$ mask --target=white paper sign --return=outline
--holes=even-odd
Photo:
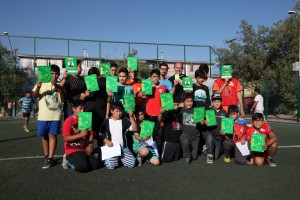
[[[106,146],[103,146],[100,148],[102,153],[102,160],[104,160],[114,157],[121,156],[121,148],[119,144],[115,144],[111,147],[109,147],[105,145]]]
[[[236,143],[237,148],[239,149],[243,157],[244,156],[250,155],[250,151],[248,147],[248,143],[246,140],[245,144],[242,145],[241,142]]]

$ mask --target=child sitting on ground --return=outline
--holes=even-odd
[[[110,109],[111,114],[111,118],[105,120],[100,130],[100,136],[105,144],[109,147],[116,145],[121,145],[121,156],[113,157],[105,160],[105,164],[108,169],[114,169],[119,166],[119,161],[121,161],[125,167],[132,168],[135,166],[136,160],[135,158],[129,149],[127,145],[127,141],[126,136],[128,131],[137,132],[137,127],[135,119],[132,111],[128,111],[129,116],[130,120],[124,116],[122,116],[124,108],[121,102],[113,102]]]
[[[173,97],[174,103],[174,110],[167,111],[163,108],[161,108],[161,110],[160,114],[158,118],[159,122],[163,122],[164,124],[163,136],[164,140],[161,158],[162,162],[169,163],[177,160],[180,158],[181,150],[180,137],[182,133],[182,115],[180,114],[181,108],[180,106],[179,108],[179,99],[175,97]]]
[[[264,121],[264,117],[262,113],[254,113],[252,116],[252,125],[247,131],[247,139],[251,144],[251,139],[253,134],[264,134],[266,135],[265,140],[265,144],[263,145],[263,149],[266,150],[262,153],[258,152],[251,152],[251,159],[249,164],[253,164],[259,166],[260,166],[264,165],[268,163],[270,167],[276,167],[276,163],[273,159],[278,149],[277,138],[276,134],[272,131],[271,127]]]
[[[221,130],[221,133],[225,135],[225,140],[223,143],[225,154],[224,161],[228,163],[231,162],[231,156],[234,155],[236,164],[240,164],[243,165],[247,164],[247,156],[243,156],[238,148],[237,149],[236,143],[241,142],[242,145],[244,145],[246,141],[246,132],[248,128],[246,124],[245,120],[239,119],[239,110],[238,106],[234,105],[229,105],[228,110],[229,117],[234,119],[234,131],[232,135],[230,134],[224,134]]]
[[[66,119],[63,125],[63,132],[62,137],[63,135],[65,153],[66,157],[63,157],[63,163],[67,163],[72,169],[78,172],[87,172],[96,169],[100,167],[100,161],[92,154],[93,148],[93,141],[94,135],[93,131],[89,131],[85,130],[79,131],[78,128],[78,120],[79,112],[83,112],[84,106],[84,101],[80,100],[76,100],[73,104],[73,115]]]
[[[154,165],[157,166],[160,164],[159,158],[157,154],[155,152],[152,146],[146,146],[139,141],[147,141],[149,138],[147,136],[143,138],[142,139],[138,133],[134,133],[133,138],[133,150],[136,155],[137,153],[138,166],[141,166],[143,162],[143,160],[145,160]],[[142,123],[145,118],[145,112],[138,106],[136,107],[135,116],[137,124],[139,130],[141,130],[141,125]]]

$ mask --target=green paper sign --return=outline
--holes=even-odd
[[[106,79],[106,92],[110,91],[114,92],[118,92],[118,77],[116,76],[107,76]]]
[[[253,134],[252,133],[251,142],[250,150],[256,152],[264,152],[264,149],[262,148],[265,143],[265,139],[266,135],[262,134]]]
[[[91,92],[98,91],[99,89],[98,81],[97,78],[96,74],[91,74],[93,75],[86,76],[84,77],[87,89]]]
[[[156,123],[151,121],[145,120],[144,119],[141,125],[141,128],[140,137],[143,138],[147,136],[150,137],[152,136],[155,124]]]
[[[78,130],[86,130],[84,129],[91,130],[92,128],[92,112],[79,112],[78,117]]]
[[[175,80],[179,80],[180,79],[179,74],[175,74]]]
[[[127,57],[128,67],[129,68],[135,71],[136,71],[138,67],[137,58],[138,57]]]
[[[109,63],[101,63],[100,66],[100,74],[105,77],[108,76],[110,76],[110,72],[111,64]]]
[[[222,65],[221,68],[221,77],[222,79],[229,78],[229,79],[232,78],[232,65]]]
[[[194,107],[194,123],[201,122],[203,119],[204,121],[205,113],[205,107]]]
[[[148,95],[152,95],[152,84],[153,84],[151,79],[143,79],[142,82],[142,93]]]
[[[133,94],[127,94],[125,95],[124,96],[124,100],[125,106],[124,104],[125,110],[126,112],[130,111],[128,110],[135,111],[135,99]]]
[[[234,119],[232,118],[223,117],[221,123],[221,130],[226,134],[233,134],[234,128]]]
[[[193,91],[193,82],[191,77],[184,77],[182,78],[182,82],[183,90],[186,91]]]
[[[215,112],[214,110],[206,110],[206,116],[207,126],[213,126],[217,125],[216,119]]]
[[[162,107],[166,110],[174,110],[174,104],[173,97],[172,93],[163,93],[165,94],[160,94],[160,96]]]
[[[73,74],[77,75],[78,74],[77,65],[77,58],[71,57],[66,57],[65,59],[65,63],[66,69],[68,73],[69,74]]]
[[[38,66],[38,78],[40,82],[45,83],[50,82],[52,81],[52,77],[51,66]]]

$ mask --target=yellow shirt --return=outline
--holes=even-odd
[[[56,87],[50,82],[51,83],[42,83],[41,87],[39,90],[39,107],[38,120],[43,121],[57,121],[61,120],[62,109],[61,96],[61,95]],[[35,91],[37,86],[33,87],[33,91]]]

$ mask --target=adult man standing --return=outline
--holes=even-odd
[[[181,98],[181,96],[184,92],[183,90],[183,86],[180,84],[177,84],[176,81],[180,81],[178,82],[181,83],[181,81],[182,77],[186,77],[186,75],[182,73],[183,71],[183,63],[179,62],[176,62],[174,66],[175,74],[169,78],[169,81],[173,82],[172,83],[172,85],[175,89],[174,93],[172,94],[178,98]],[[178,75],[179,79],[176,78],[176,75]]]

